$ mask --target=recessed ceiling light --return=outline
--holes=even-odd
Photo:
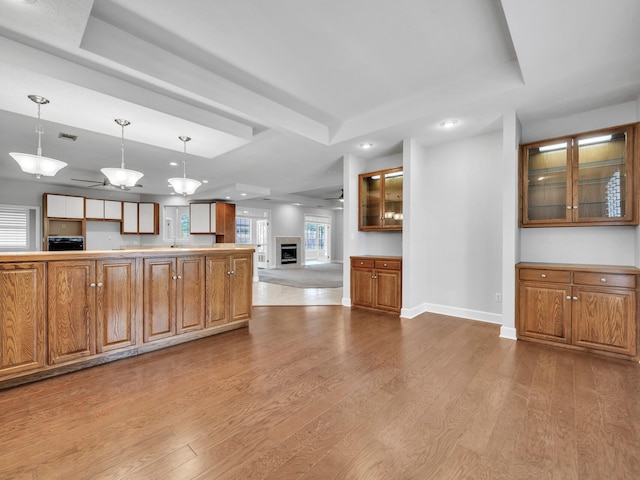
[[[202,180],[202,183],[206,183],[205,184],[210,182],[207,180]]]
[[[170,193],[171,195],[175,195],[177,193],[175,191]]]
[[[230,196],[226,196],[226,197],[224,198],[228,200],[232,198]]]
[[[170,166],[178,166],[178,163],[176,162],[170,162]]]
[[[370,149],[374,146],[373,143],[367,142],[360,144],[360,148],[365,149],[365,150]]]
[[[292,205],[297,206],[301,206],[301,204],[299,203],[295,203]]]
[[[458,122],[459,121],[455,120],[451,119],[453,120],[446,120],[440,123],[440,126],[443,128],[451,128],[455,126]]]
[[[239,195],[243,196],[247,196],[247,194],[246,193],[242,193]]]

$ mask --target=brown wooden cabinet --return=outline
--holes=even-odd
[[[518,338],[557,344],[562,344],[591,351],[612,353],[636,358],[638,326],[637,311],[637,271],[632,268],[535,265],[517,265],[517,326]]]
[[[176,249],[111,252],[107,257],[104,252],[38,252],[32,256],[21,254],[0,254],[0,389],[193,340],[247,325],[252,308],[253,249],[216,249]]]
[[[204,324],[204,306],[205,262],[203,256],[186,257],[144,258],[144,341],[147,342],[202,328]]]
[[[403,175],[402,166],[391,169],[359,174],[359,230],[367,231],[386,230],[402,230],[403,218]]]
[[[45,354],[45,263],[37,262],[33,263],[18,263],[0,264],[0,376],[8,375],[39,368],[44,366],[46,361]]]
[[[352,256],[351,261],[351,301],[353,305],[369,308],[399,313],[402,305],[402,257],[386,257]]]
[[[634,125],[625,125],[608,129],[589,132],[522,145],[520,149],[520,225],[525,227],[548,226],[622,225],[638,224],[637,186],[636,147],[638,126]]]
[[[250,318],[252,306],[252,291],[253,257],[251,253],[237,253],[207,256],[206,294],[206,323],[207,327],[220,325],[244,319]]]

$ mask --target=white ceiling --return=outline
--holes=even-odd
[[[638,99],[640,92],[640,3],[636,0],[455,0],[208,0],[39,0],[29,5],[16,0],[0,0],[0,134],[2,178],[30,179],[7,154],[11,151],[36,152],[35,105],[26,98],[30,93],[47,97],[52,103],[42,107],[44,155],[66,161],[70,165],[55,176],[38,180],[63,185],[83,186],[71,178],[101,179],[100,168],[120,164],[120,129],[113,119],[124,118],[132,122],[125,130],[125,158],[128,167],[145,172],[139,194],[169,194],[166,178],[180,175],[180,168],[168,164],[182,161],[180,135],[189,135],[187,175],[210,181],[196,192],[195,198],[219,198],[245,187],[261,198],[292,199],[306,195],[321,199],[334,197],[342,185],[342,154],[372,158],[399,152],[402,139],[411,137],[427,146],[500,129],[502,112],[515,109],[522,120],[531,121]],[[447,118],[457,118],[457,127],[446,131],[438,125]],[[77,142],[57,138],[60,132],[78,135]],[[358,145],[366,140],[375,146],[365,153]]]

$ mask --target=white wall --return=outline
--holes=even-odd
[[[420,185],[423,190],[420,205],[411,205],[411,225],[417,224],[423,237],[412,240],[420,242],[425,250],[424,264],[417,265],[412,256],[404,261],[425,269],[426,281],[424,291],[415,293],[421,296],[427,310],[483,320],[499,322],[501,318],[501,305],[495,301],[495,294],[502,290],[502,174],[503,162],[501,133],[497,133],[468,139],[440,146],[428,148],[418,155],[424,157],[426,164],[420,171],[421,177],[410,180],[412,186]]]
[[[602,226],[596,227],[526,228],[521,229],[521,262],[577,263],[588,264],[638,265],[638,227]],[[631,123],[638,121],[638,102],[628,102],[570,116],[530,123],[522,125],[522,144],[539,140]]]
[[[402,248],[404,256],[402,281],[403,289],[401,317],[412,318],[426,311],[424,295],[427,291],[428,253],[430,246],[426,240],[429,234],[430,225],[423,220],[423,207],[428,201],[428,190],[423,187],[423,180],[427,175],[428,160],[424,148],[413,140],[408,139],[403,141],[403,217]]]

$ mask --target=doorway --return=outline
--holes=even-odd
[[[331,262],[331,244],[330,239],[331,217],[311,216],[305,215],[304,241],[305,249],[305,265],[310,265]]]

